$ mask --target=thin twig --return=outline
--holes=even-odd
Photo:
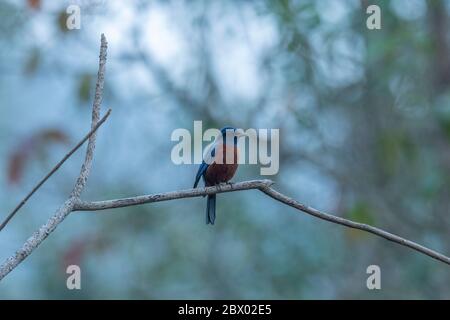
[[[308,214],[321,219],[355,229],[357,229],[374,234],[388,240],[413,249],[419,252],[450,265],[450,258],[442,254],[409,240],[375,227],[365,224],[356,222],[340,217],[329,214],[318,210],[300,203],[293,199],[286,196],[271,188],[263,188],[260,190],[272,198]]]
[[[47,180],[61,167],[63,163],[73,155],[97,130],[106,120],[109,116],[111,112],[110,108],[102,118],[94,127],[90,132],[85,135],[83,139],[64,156],[42,180],[38,182],[38,183],[23,199],[5,219],[0,226],[0,232],[7,225],[12,218],[22,207],[28,200]]]

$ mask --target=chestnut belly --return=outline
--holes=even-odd
[[[227,182],[232,179],[238,167],[238,163],[230,164],[220,164],[212,163],[207,169],[205,173],[205,178],[206,186],[212,186],[221,183]]]

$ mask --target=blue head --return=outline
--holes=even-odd
[[[233,127],[229,126],[225,126],[227,127],[223,127],[220,131],[221,131],[223,141],[227,142],[226,141],[227,133],[229,136],[229,138],[233,137],[233,141],[236,146],[238,138],[245,135],[244,131],[241,129],[237,129]]]

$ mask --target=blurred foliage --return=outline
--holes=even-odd
[[[60,31],[64,33],[70,31],[67,27],[67,23],[66,23],[69,16],[65,10],[63,9],[58,13],[58,17],[57,24],[58,26]]]
[[[93,88],[94,82],[91,74],[84,74],[80,76],[80,77],[78,89],[78,96],[80,100],[80,102],[84,103],[90,101],[92,88]]]
[[[40,52],[39,50],[35,48],[36,49],[32,49],[27,60],[25,64],[24,72],[27,74],[33,74],[37,69],[39,65],[41,59]]]
[[[36,132],[35,132],[30,136],[23,139],[12,152],[9,157],[8,180],[11,184],[19,183],[24,172],[26,163],[31,161],[32,156],[38,154],[45,155],[44,148],[46,148],[50,145],[56,143],[62,143],[68,146],[69,139],[66,134],[61,129],[55,128],[46,128]]]
[[[280,173],[274,178],[277,188],[307,204],[356,221],[375,225],[448,254],[450,250],[448,238],[450,198],[450,6],[446,1],[376,0],[382,11],[382,30],[367,30],[366,24],[368,0],[199,1],[82,2],[82,27],[72,38],[66,24],[68,2],[34,1],[0,1],[0,43],[2,50],[0,88],[6,88],[0,96],[0,158],[4,167],[2,212],[7,212],[47,168],[62,155],[50,146],[71,140],[85,132],[89,109],[77,106],[90,103],[95,84],[99,33],[105,32],[109,42],[105,103],[115,111],[107,125],[100,130],[96,162],[86,195],[90,199],[107,199],[190,187],[197,167],[173,165],[170,161],[170,133],[178,127],[191,129],[194,120],[203,120],[203,128],[229,126],[281,129]],[[108,211],[101,214],[78,214],[65,221],[39,250],[2,282],[1,298],[320,298],[450,298],[450,275],[447,266],[374,236],[309,219],[258,194],[251,191],[219,196],[217,226],[204,227],[204,198]],[[75,159],[61,170],[21,216],[0,235],[1,257],[6,258],[64,199],[79,168]],[[73,292],[65,289],[65,268],[71,262],[83,266],[83,291]],[[366,267],[372,263],[382,267],[382,290],[377,292],[366,290]],[[241,166],[236,180],[259,177],[256,166]],[[39,154],[47,155],[33,166]]]

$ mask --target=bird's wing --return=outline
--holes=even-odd
[[[204,162],[209,165],[210,164],[214,161],[215,154],[216,152],[217,140],[215,140],[206,147],[203,156],[203,162]]]
[[[217,143],[213,142],[205,148],[205,152],[204,152],[202,164],[200,166],[197,172],[194,185],[194,188],[196,188],[198,184],[200,179],[204,174],[209,166],[214,160],[214,159],[216,152],[216,144]]]
[[[198,184],[200,179],[202,176],[206,171],[209,165],[203,161],[198,170],[196,175],[195,182],[193,188],[196,188]]]
[[[198,184],[200,179],[204,174],[209,166],[211,164],[214,162],[214,158],[216,154],[216,147],[219,143],[221,141],[220,138],[216,138],[215,140],[206,147],[204,152],[203,155],[203,160],[197,172],[195,181],[194,186],[194,188],[196,188]]]

